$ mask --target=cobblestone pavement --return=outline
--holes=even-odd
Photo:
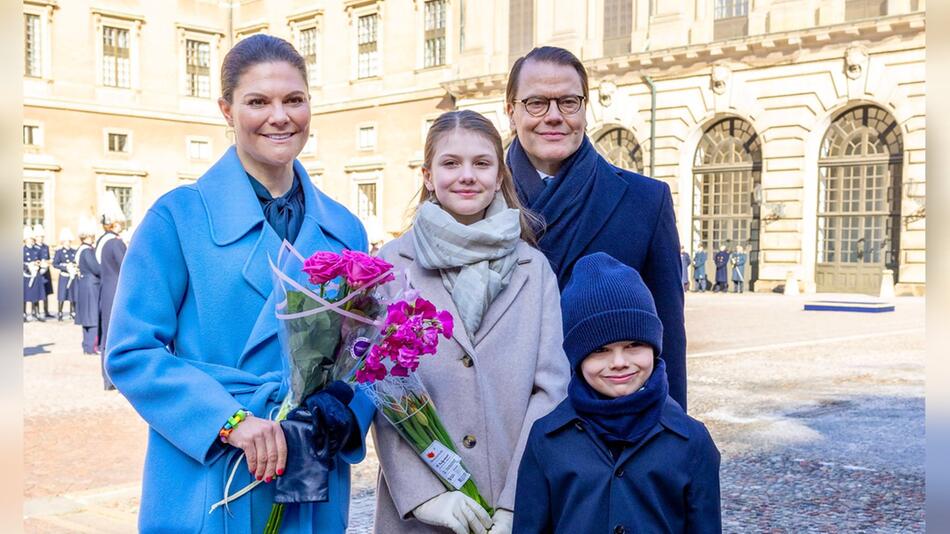
[[[689,413],[707,424],[723,456],[722,475],[723,524],[725,532],[922,532],[924,528],[924,299],[898,298],[894,313],[868,314],[802,311],[803,299],[770,294],[688,294],[686,311],[689,342]],[[146,427],[120,394],[102,391],[98,358],[80,355],[78,327],[63,323],[24,324],[25,458],[24,523],[28,533],[134,532]],[[365,461],[354,469],[349,533],[371,533],[376,473],[375,453],[371,448]],[[48,432],[55,421],[56,434]]]

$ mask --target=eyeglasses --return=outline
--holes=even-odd
[[[568,95],[559,97],[552,98],[537,96],[530,97],[522,100],[516,100],[513,102],[523,104],[528,114],[535,117],[541,117],[547,114],[549,110],[551,101],[556,101],[558,109],[562,115],[573,115],[580,111],[584,101],[585,97],[578,95]]]

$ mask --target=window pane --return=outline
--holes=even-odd
[[[358,216],[361,218],[375,217],[377,213],[376,206],[376,183],[366,183],[364,184],[358,184]]]
[[[129,32],[125,29],[104,26],[102,33],[102,45],[103,55],[102,59],[103,73],[103,85],[126,88],[130,87],[130,73],[131,69],[129,45]]]
[[[23,226],[30,226],[45,223],[44,198],[44,184],[40,182],[34,182],[24,181],[23,198]]]
[[[372,14],[359,17],[358,22],[358,78],[370,77],[378,75],[378,51],[377,47],[378,31],[378,14]]]
[[[131,200],[132,194],[132,188],[127,186],[106,186],[105,188],[107,192],[112,192],[115,196],[123,213],[125,216],[127,221],[131,221],[131,210],[132,204]]]
[[[511,0],[509,3],[509,64],[513,63],[516,59],[527,53],[533,47],[533,0]]]
[[[40,16],[33,14],[25,14],[25,75],[33,77],[41,77],[41,45]]]

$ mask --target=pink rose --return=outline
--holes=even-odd
[[[341,255],[332,252],[320,251],[309,257],[304,263],[302,270],[309,275],[310,284],[323,284],[342,274],[346,263]]]
[[[352,287],[361,287],[378,278],[387,271],[392,269],[392,265],[364,253],[348,250],[343,250],[342,257],[345,265],[344,270],[344,274],[348,284]],[[391,273],[376,283],[381,283],[394,279]]]

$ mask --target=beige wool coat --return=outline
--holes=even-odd
[[[513,510],[518,469],[527,437],[534,421],[550,412],[565,397],[570,374],[569,365],[562,348],[562,327],[557,280],[544,254],[521,241],[513,253],[519,255],[509,283],[490,305],[479,328],[470,341],[438,270],[426,270],[413,261],[415,254],[410,231],[382,248],[379,256],[393,264],[397,273],[407,268],[411,286],[439,309],[450,311],[456,319],[453,339],[441,339],[437,355],[424,356],[417,372],[430,394],[445,426],[462,458],[482,494],[492,507]],[[377,413],[372,430],[380,464],[374,532],[381,534],[444,533],[448,530],[427,525],[414,519],[411,513],[414,508],[446,490],[443,485],[383,416]],[[402,286],[397,274],[397,282],[389,286]]]

